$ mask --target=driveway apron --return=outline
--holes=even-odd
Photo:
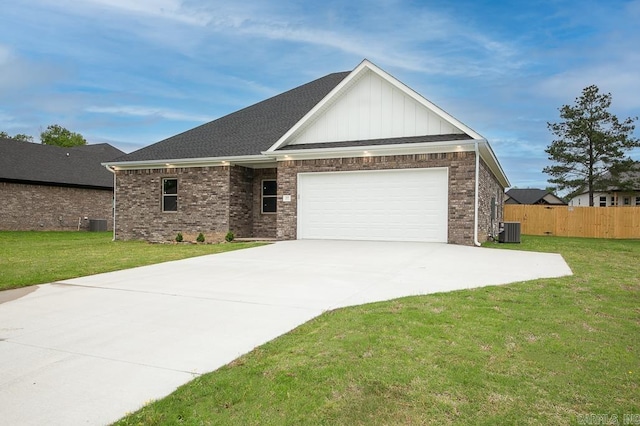
[[[302,240],[281,242],[256,248],[200,257],[86,277],[0,293],[0,417],[3,424],[38,425],[107,424],[155,399],[161,398],[200,374],[217,369],[256,347],[331,309],[413,295],[426,294],[551,277],[570,275],[571,271],[560,255],[458,246],[448,244]]]

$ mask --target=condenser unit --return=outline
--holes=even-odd
[[[500,225],[499,239],[498,237],[499,242],[504,243],[520,243],[520,234],[521,226],[520,222],[502,222]]]

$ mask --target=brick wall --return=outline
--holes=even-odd
[[[231,166],[230,171],[229,228],[233,232],[236,237],[251,237],[253,229],[252,223],[253,189],[253,170],[239,166]]]
[[[107,219],[108,229],[112,229],[113,206],[113,190],[103,190],[0,182],[0,197],[3,201],[0,205],[0,229],[5,230],[77,230],[80,217],[81,229],[87,230],[89,226],[89,221],[83,218],[96,219]]]
[[[484,242],[491,236],[497,236],[498,232],[499,222],[503,221],[503,213],[504,187],[500,184],[484,162],[480,160],[479,183],[478,222],[478,242]],[[492,198],[494,198],[497,205],[495,207],[495,218],[491,220],[491,206]]]
[[[277,232],[277,214],[265,214],[261,213],[261,208],[262,180],[267,179],[277,179],[277,169],[273,168],[267,169],[254,169],[253,192],[253,206],[252,210],[253,220],[253,229],[252,236],[259,238],[276,238]]]
[[[206,241],[221,241],[229,228],[229,196],[230,166],[213,167],[171,168],[148,170],[125,170],[117,171],[116,188],[116,238],[121,240],[140,239],[151,241],[172,241],[180,231],[186,240],[194,240],[201,231],[205,235]],[[162,178],[178,178],[178,212],[162,212]]]
[[[440,167],[449,167],[449,181],[448,242],[452,243],[469,245],[473,244],[474,209],[475,195],[475,154],[471,152],[458,152],[456,153],[419,154],[412,155],[306,160],[284,161],[278,163],[278,195],[277,238],[281,240],[296,239],[297,217],[297,174],[303,172],[318,172],[395,169]],[[283,195],[291,195],[291,202],[284,203],[282,199]]]

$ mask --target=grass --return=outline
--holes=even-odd
[[[260,243],[206,244],[199,245],[151,244],[138,241],[123,242],[119,241],[112,242],[112,232],[16,232],[0,231],[0,290],[4,290],[57,281],[76,277],[146,265],[196,256],[216,253],[256,246]]]
[[[393,300],[328,312],[243,356],[223,368],[195,379],[164,399],[151,403],[119,421],[117,425],[264,425],[337,424],[344,425],[387,424],[462,424],[466,425],[527,424],[593,424],[593,419],[611,421],[615,415],[621,425],[628,414],[639,420],[640,329],[640,241],[603,240],[523,236],[521,245],[489,245],[502,248],[562,253],[574,272],[575,276]]]

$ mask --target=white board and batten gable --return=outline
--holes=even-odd
[[[351,141],[360,141],[434,135],[465,134],[475,140],[485,140],[480,135],[369,61],[365,60],[300,121],[268,150],[272,152],[284,146]]]
[[[288,145],[324,142],[353,141],[427,135],[456,134],[465,133],[420,103],[403,91],[391,84],[374,72],[367,70],[348,88],[341,94],[303,130],[292,138]]]

